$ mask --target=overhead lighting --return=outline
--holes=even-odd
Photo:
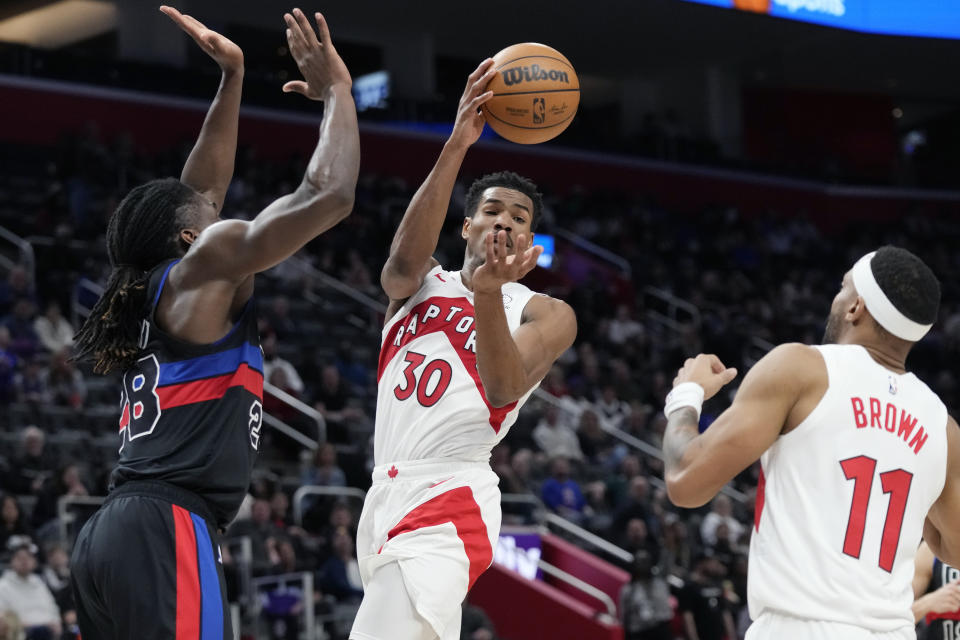
[[[55,49],[105,33],[117,27],[117,8],[113,2],[98,0],[62,0],[37,9],[24,12],[0,21],[0,41],[13,42],[46,49]]]

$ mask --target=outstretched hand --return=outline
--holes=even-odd
[[[306,16],[300,9],[294,9],[292,13],[283,14],[287,26],[286,35],[289,50],[305,80],[290,81],[283,85],[282,91],[299,93],[313,100],[322,100],[327,90],[335,84],[342,84],[349,88],[352,84],[351,76],[345,64],[333,45],[325,18],[318,12],[314,14],[319,32],[319,37]]]
[[[711,398],[724,386],[733,380],[737,374],[737,370],[733,368],[727,368],[715,354],[700,354],[693,358],[688,358],[683,366],[679,371],[673,382],[674,387],[684,382],[695,382],[704,388],[704,400]]]
[[[482,105],[493,97],[493,92],[485,90],[490,81],[496,73],[493,60],[489,58],[481,63],[475,71],[468,76],[467,83],[459,103],[455,124],[450,139],[466,146],[472,145],[482,133],[485,122],[485,118],[479,110]]]
[[[473,272],[472,285],[475,292],[485,292],[498,291],[503,284],[520,280],[535,267],[544,247],[532,245],[532,236],[528,237],[524,234],[519,234],[516,238],[516,253],[508,256],[508,235],[505,230],[491,232],[485,237],[486,261]]]
[[[240,47],[224,36],[210,29],[190,15],[185,15],[173,7],[162,5],[159,10],[166,15],[195,41],[220,67],[223,72],[234,72],[242,70],[244,66],[244,60],[243,53]]]

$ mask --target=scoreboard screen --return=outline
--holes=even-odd
[[[827,26],[863,32],[898,35],[960,39],[960,3],[955,0],[685,0],[685,1],[770,15],[776,17],[815,23]]]

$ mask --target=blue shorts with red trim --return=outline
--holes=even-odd
[[[71,568],[79,627],[84,640],[227,640],[233,637],[215,522],[203,500],[192,493],[164,482],[129,482],[114,490],[103,506],[83,527],[74,546]]]

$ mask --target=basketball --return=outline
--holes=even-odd
[[[504,48],[493,57],[497,73],[490,81],[485,90],[494,92],[494,96],[481,107],[487,122],[501,137],[520,144],[534,144],[550,140],[566,129],[572,121],[578,107],[580,96],[579,80],[572,65],[560,52],[546,45],[535,43],[523,43]]]

